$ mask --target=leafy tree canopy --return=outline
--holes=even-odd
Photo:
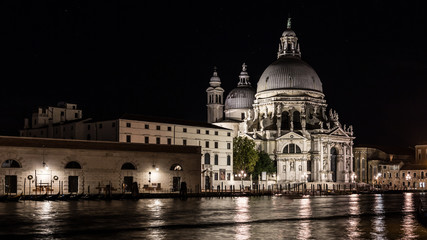
[[[237,137],[233,139],[233,168],[234,172],[239,172],[243,170],[247,173],[252,173],[259,158],[258,152],[255,149],[255,142],[252,140],[245,137]]]
[[[253,172],[254,179],[258,179],[258,176],[261,175],[262,172],[267,172],[267,174],[277,173],[275,172],[277,171],[276,164],[265,151],[260,151],[259,153],[258,151],[259,159],[257,162]]]

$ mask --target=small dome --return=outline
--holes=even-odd
[[[298,57],[288,56],[280,56],[277,60],[267,67],[261,76],[257,86],[257,93],[264,91],[270,90],[281,89],[295,89],[310,90],[319,92],[323,92],[322,88],[322,84],[317,74],[313,68],[305,62]]]
[[[214,67],[214,71],[212,77],[210,78],[210,82],[219,82],[220,84],[221,80],[220,82],[220,77],[218,75],[217,71],[217,67]]]
[[[290,29],[285,30],[282,34],[282,37],[289,37],[293,36],[291,37],[296,37],[296,33],[292,30]]]
[[[237,109],[252,108],[252,105],[255,99],[255,89],[249,85],[242,85],[232,90],[228,95],[225,101],[225,110],[233,109]]]

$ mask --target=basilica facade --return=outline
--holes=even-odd
[[[221,88],[221,81],[215,68],[207,90],[208,104],[208,122],[233,130],[234,136],[244,136],[254,140],[258,149],[269,154],[271,158],[277,162],[277,184],[312,182],[325,183],[331,182],[346,183],[355,181],[355,175],[353,171],[353,127],[340,122],[338,113],[334,109],[328,108],[320,79],[314,69],[301,59],[301,51],[297,36],[291,28],[291,23],[289,18],[287,28],[281,36],[276,60],[266,68],[258,81],[256,88],[252,87],[246,64],[243,64],[237,87],[230,91],[224,102],[223,100],[224,89]]]

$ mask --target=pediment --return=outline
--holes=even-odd
[[[276,139],[277,140],[283,140],[300,139],[305,139],[305,137],[304,137],[298,133],[294,132],[291,132],[287,133],[283,135]]]
[[[331,131],[328,135],[331,136],[342,136],[349,137],[341,127],[337,127],[336,129]]]

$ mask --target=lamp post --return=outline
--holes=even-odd
[[[246,172],[245,174],[244,170],[241,170],[239,174],[238,175],[241,179],[242,186],[242,190],[244,190],[243,179],[243,177],[246,177]]]
[[[357,175],[354,173],[352,173],[351,178],[352,183],[354,183],[357,178]]]

